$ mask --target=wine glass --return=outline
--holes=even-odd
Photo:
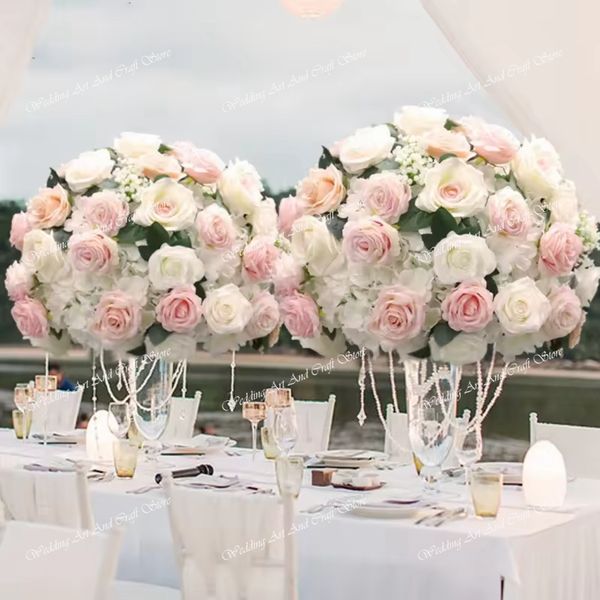
[[[298,430],[295,409],[291,406],[286,408],[276,409],[275,414],[273,432],[276,442],[283,456],[287,457],[296,444],[298,435]]]
[[[170,405],[161,384],[157,384],[149,387],[147,391],[143,396],[136,399],[136,408],[133,415],[133,419],[137,428],[145,440],[143,444],[148,460],[157,460],[157,454],[161,451],[162,445],[158,440],[165,430],[168,422]]]
[[[460,464],[464,469],[467,500],[469,506],[469,490],[471,470],[472,465],[481,460],[483,444],[481,428],[481,424],[478,420],[470,424],[469,419],[470,415],[469,411],[465,411],[462,418],[457,420],[454,427],[454,447],[456,456]]]
[[[129,405],[127,402],[111,402],[108,407],[109,416],[108,419],[108,425],[111,432],[118,438],[123,438],[127,435],[131,422],[131,413]]]
[[[244,402],[242,406],[243,418],[250,421],[252,428],[252,453],[253,461],[255,460],[256,450],[257,426],[259,422],[265,419],[266,413],[266,406],[265,402]]]
[[[15,405],[21,414],[22,415],[23,431],[22,439],[27,439],[28,435],[27,421],[31,419],[30,412],[33,402],[33,391],[29,384],[17,383],[14,389],[14,401]]]

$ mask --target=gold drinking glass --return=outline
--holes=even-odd
[[[113,454],[115,471],[118,478],[132,478],[135,473],[137,463],[138,447],[137,442],[127,439],[118,439],[113,442]]]
[[[503,474],[476,470],[471,473],[471,495],[476,516],[483,518],[496,518],[501,502],[503,479]]]
[[[35,387],[36,391],[43,392],[45,391],[52,392],[57,390],[57,376],[53,375],[46,376],[44,375],[35,375]]]
[[[32,411],[28,409],[22,411],[19,409],[14,409],[12,412],[12,417],[13,427],[17,439],[26,439],[29,437],[32,420]]]
[[[29,409],[33,401],[33,395],[32,391],[27,384],[17,384],[14,389],[14,402],[16,407],[22,412],[24,412]]]
[[[253,460],[255,460],[256,449],[257,427],[259,422],[265,419],[266,413],[266,402],[244,402],[242,406],[243,418],[244,418],[250,421],[252,428],[252,442]]]
[[[276,475],[279,492],[281,496],[290,495],[296,499],[299,495],[303,481],[304,465],[304,460],[300,457],[289,457],[281,456],[276,459]]]
[[[261,429],[261,439],[262,447],[265,458],[270,460],[275,459],[279,456],[280,452],[279,448],[276,441],[274,437],[272,428],[265,425]]]

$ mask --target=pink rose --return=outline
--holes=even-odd
[[[351,194],[348,199],[349,202],[356,202],[365,209],[368,215],[378,216],[385,221],[392,224],[397,222],[400,216],[407,212],[411,196],[411,188],[402,178],[392,172],[385,172],[372,175],[367,179],[357,179]]]
[[[200,322],[203,312],[201,299],[197,296],[195,288],[191,285],[182,285],[174,288],[161,298],[156,308],[157,321],[162,325],[165,330],[178,333],[188,333],[194,329]]]
[[[23,241],[26,234],[33,228],[30,220],[28,214],[24,212],[20,212],[13,215],[11,223],[11,227],[9,241],[11,245],[21,251],[23,247]]]
[[[122,290],[113,290],[103,294],[95,310],[91,326],[91,330],[98,338],[107,343],[125,341],[130,339],[137,335],[140,331],[142,319],[142,307],[137,300]]]
[[[256,237],[245,248],[243,254],[243,264],[244,274],[249,281],[254,282],[263,282],[269,280],[274,270],[275,265],[279,255],[279,250],[271,239],[266,237]]]
[[[326,169],[314,168],[309,171],[309,175],[298,184],[297,193],[298,200],[304,205],[306,214],[313,215],[318,215],[333,211],[338,208],[345,196],[346,192],[343,182],[342,173],[332,165],[329,165]]]
[[[225,165],[218,155],[207,149],[200,149],[190,142],[177,142],[173,147],[174,154],[181,163],[185,173],[201,184],[211,184],[216,183],[225,168]]]
[[[207,207],[198,213],[195,224],[199,238],[211,249],[225,250],[231,248],[237,237],[237,232],[230,214],[222,207],[216,204],[212,204]]]
[[[275,266],[272,276],[275,292],[277,295],[287,295],[299,289],[304,277],[304,273],[302,267],[291,254],[281,252]]]
[[[310,338],[316,336],[320,330],[320,324],[318,307],[313,299],[307,295],[299,292],[295,292],[282,298],[279,305],[284,324],[292,336],[302,338]]]
[[[519,150],[520,144],[517,138],[507,129],[497,125],[488,124],[481,119],[471,117],[461,120],[461,126],[465,131],[476,153],[484,158],[492,164],[502,165],[510,162]]]
[[[550,339],[560,338],[570,334],[577,329],[582,319],[583,314],[581,302],[573,289],[566,285],[563,285],[553,290],[548,297],[550,301],[551,309],[550,314],[543,326],[544,332]]]
[[[389,262],[391,258],[398,256],[399,252],[399,242],[397,230],[377,216],[348,222],[343,228],[343,250],[349,261],[371,264],[384,264]]]
[[[246,328],[246,332],[251,339],[255,339],[265,337],[278,327],[280,320],[279,306],[274,296],[267,291],[263,291],[252,299],[253,313],[251,318]]]
[[[429,131],[422,136],[421,140],[425,147],[428,154],[438,159],[445,154],[452,154],[461,158],[467,158],[472,154],[470,145],[466,138],[462,133],[454,131],[450,131],[444,128],[437,128]]]
[[[488,201],[487,208],[490,227],[493,233],[502,233],[511,236],[518,237],[522,237],[526,236],[530,229],[532,223],[531,212],[525,200],[520,193],[508,186],[506,186],[490,197]]]
[[[464,281],[450,292],[441,304],[442,315],[452,329],[469,333],[478,332],[487,326],[493,317],[493,294],[486,289],[485,281]]]
[[[125,199],[111,191],[100,191],[88,197],[83,196],[79,199],[78,203],[81,208],[83,217],[88,224],[95,228],[99,229],[108,236],[115,236],[127,223],[129,212],[128,205]]]
[[[49,326],[47,318],[47,312],[43,304],[39,301],[28,296],[17,301],[11,309],[11,314],[21,334],[26,338],[43,338],[47,336],[49,332]]]
[[[150,151],[134,159],[135,164],[140,168],[143,174],[150,179],[154,179],[160,175],[165,175],[173,179],[178,180],[181,176],[181,167],[178,160],[174,156],[163,154],[158,151]]]
[[[40,190],[38,194],[29,201],[27,210],[32,227],[44,229],[63,225],[70,212],[71,208],[66,190],[58,184],[51,188],[44,188]]]
[[[29,294],[33,285],[33,277],[30,271],[21,263],[15,261],[6,269],[5,285],[9,298],[14,301],[20,300]]]
[[[539,268],[543,273],[555,276],[567,275],[571,272],[578,260],[583,248],[582,240],[576,234],[573,226],[565,223],[554,223],[541,237],[539,249],[540,253],[539,262]]]
[[[414,291],[401,285],[393,285],[382,290],[372,310],[368,327],[370,331],[384,341],[399,342],[413,338],[423,330],[425,319],[425,302],[422,296]]]
[[[285,235],[290,235],[292,232],[294,222],[304,214],[304,205],[294,196],[288,196],[280,201],[278,209],[278,225],[279,231]]]
[[[116,242],[101,232],[95,231],[90,231],[72,235],[68,243],[68,256],[73,268],[77,271],[101,274],[105,274],[111,271],[118,263],[118,247]]]

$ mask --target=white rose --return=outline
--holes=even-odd
[[[476,214],[484,210],[488,194],[488,190],[483,173],[478,169],[467,164],[459,158],[449,158],[430,169],[425,176],[425,185],[416,201],[416,207],[427,212],[434,212],[442,206],[457,218],[468,217]]]
[[[291,249],[293,257],[302,264],[306,265],[311,274],[317,276],[330,275],[338,271],[343,266],[344,260],[340,245],[328,229],[324,222],[313,216],[307,215],[295,221],[292,228]]]
[[[278,220],[277,216],[277,212],[274,200],[271,198],[267,198],[259,203],[249,219],[252,226],[252,234],[276,237],[278,232],[278,228],[277,224]]]
[[[480,333],[463,333],[456,336],[447,344],[441,347],[437,345],[433,337],[430,339],[431,355],[433,360],[449,363],[453,365],[462,365],[475,363],[483,359],[486,355],[488,343],[484,334]]]
[[[120,136],[114,140],[114,147],[117,152],[129,158],[137,158],[145,154],[158,150],[161,144],[161,140],[159,136],[155,135],[130,132],[123,132]]]
[[[104,149],[99,150],[84,152],[77,158],[70,161],[65,167],[64,172],[65,178],[71,190],[76,193],[81,192],[103,181],[109,177],[115,163],[111,158],[108,150]]]
[[[251,215],[261,202],[263,187],[260,177],[254,166],[248,162],[236,160],[235,162],[230,162],[226,169],[222,172],[217,184],[220,193],[224,204],[234,215]]]
[[[551,212],[550,219],[550,223],[561,222],[576,225],[579,217],[578,208],[578,201],[575,186],[572,181],[564,181],[553,194],[548,204]]]
[[[159,223],[168,231],[176,231],[188,228],[193,225],[197,210],[192,191],[186,187],[167,178],[163,178],[147,187],[142,193],[140,204],[133,214],[133,221],[144,226],[149,226],[155,222]]]
[[[32,230],[25,235],[23,244],[22,257],[22,262],[31,272],[35,274],[40,282],[47,283],[56,280],[59,276],[64,266],[64,257],[58,245],[53,238],[52,235],[41,230]]]
[[[170,246],[163,244],[161,248],[152,254],[148,262],[149,279],[155,290],[166,290],[179,285],[192,285],[203,278],[205,269],[202,262],[196,255],[193,249],[180,246]]]
[[[470,234],[458,235],[454,232],[450,232],[447,237],[440,241],[433,251],[433,265],[434,271],[440,282],[444,284],[454,284],[469,279],[481,279],[496,269],[496,259],[494,254],[488,247],[484,238]]]
[[[581,302],[583,307],[588,307],[596,294],[600,279],[600,267],[594,266],[593,262],[588,259],[585,263],[575,271],[575,278],[576,284],[575,291]]]
[[[500,287],[499,291],[494,300],[494,310],[504,330],[513,335],[532,333],[539,331],[548,317],[551,309],[550,301],[538,288],[533,280],[527,276]]]
[[[253,309],[251,304],[236,285],[232,284],[227,284],[208,293],[203,303],[204,313],[209,329],[214,333],[219,334],[234,334],[242,332],[250,320],[253,314]]]
[[[559,156],[550,142],[543,138],[533,138],[525,141],[512,161],[511,165],[520,187],[524,190],[526,194],[534,199],[550,198],[559,185],[562,179],[562,168]]]
[[[420,136],[430,130],[437,129],[444,126],[448,117],[446,111],[439,108],[415,106],[403,106],[401,112],[395,113],[393,121],[394,125],[408,135]]]
[[[389,156],[395,141],[386,124],[377,126],[358,129],[354,134],[341,142],[340,148],[339,157],[345,169],[350,173],[359,173],[367,168],[380,162]]]

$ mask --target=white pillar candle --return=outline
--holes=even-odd
[[[523,466],[523,489],[526,503],[530,506],[545,508],[557,508],[563,505],[566,495],[567,481],[566,470],[563,456],[555,445],[548,441],[542,440],[531,446],[526,455]]]

